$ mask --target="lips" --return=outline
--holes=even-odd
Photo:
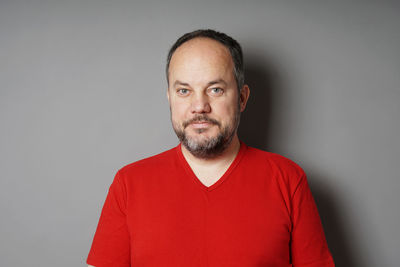
[[[203,128],[211,126],[209,125],[213,125],[213,124],[207,121],[196,121],[194,122],[193,122],[189,125],[191,125],[195,128]]]
[[[190,124],[212,124],[208,121],[195,121]]]

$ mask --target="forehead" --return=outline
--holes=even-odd
[[[230,79],[233,74],[233,63],[231,55],[227,47],[215,40],[208,38],[196,38],[186,42],[177,48],[171,59],[169,71],[169,75],[172,83],[174,79],[216,79],[214,78]]]

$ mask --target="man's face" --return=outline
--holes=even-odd
[[[206,38],[195,38],[181,45],[172,56],[169,69],[169,79],[168,98],[170,105],[172,125],[178,137],[187,150],[197,157],[206,158],[217,156],[226,149],[235,135],[239,122],[241,109],[239,94],[233,72],[234,64],[228,49],[217,41]]]

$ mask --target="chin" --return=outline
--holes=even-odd
[[[211,133],[206,129],[195,129],[197,130],[186,131],[185,134],[188,139],[192,139],[193,141],[197,141],[201,142],[202,141],[206,141],[215,138],[220,134],[218,133]]]
[[[199,158],[211,158],[215,157],[219,155],[226,149],[229,144],[231,140],[226,139],[224,135],[220,134],[221,135],[199,138],[193,138],[190,136],[186,135],[182,142],[182,143],[191,154]]]

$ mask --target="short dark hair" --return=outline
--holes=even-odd
[[[179,47],[184,43],[192,39],[197,38],[209,38],[217,41],[227,47],[229,51],[233,61],[234,65],[234,70],[233,70],[238,89],[239,90],[243,87],[244,83],[244,70],[243,55],[242,50],[240,44],[236,40],[224,33],[220,32],[210,29],[200,29],[185,34],[178,39],[172,46],[169,51],[167,58],[166,69],[166,76],[168,84],[169,82],[169,67],[172,56],[178,47]]]

